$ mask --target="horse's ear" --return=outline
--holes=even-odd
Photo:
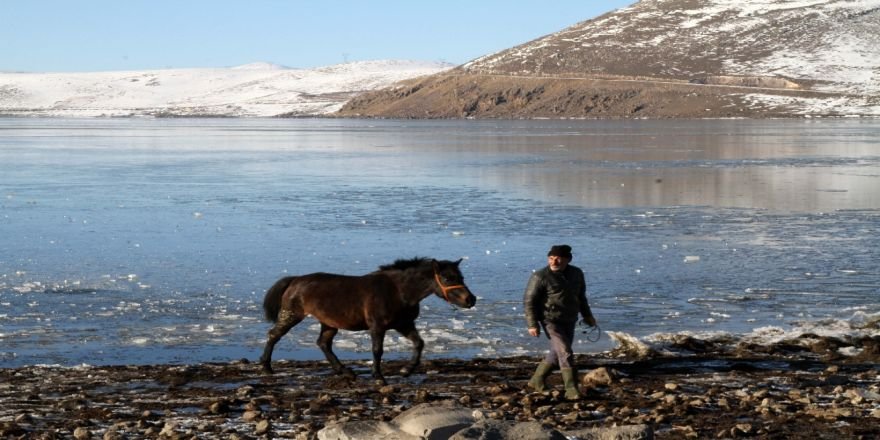
[[[463,260],[463,258],[459,258],[458,260],[454,262],[454,264],[457,268]]]
[[[439,264],[437,260],[436,259],[432,259],[431,261],[433,270],[436,272],[439,272]]]

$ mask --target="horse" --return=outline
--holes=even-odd
[[[409,260],[398,259],[393,264],[383,265],[376,271],[360,276],[351,276],[327,273],[315,273],[299,276],[289,276],[279,279],[265,294],[263,306],[266,318],[276,324],[269,330],[265,348],[260,360],[265,373],[272,374],[271,358],[274,347],[278,340],[308,315],[315,317],[321,325],[320,334],[317,343],[335,372],[352,378],[356,375],[341,363],[332,350],[332,341],[339,329],[370,332],[373,358],[372,377],[377,383],[386,384],[380,365],[385,334],[390,329],[394,329],[412,342],[413,350],[410,362],[400,370],[401,376],[408,377],[419,365],[424,344],[415,326],[415,321],[419,314],[419,303],[433,293],[449,303],[462,308],[471,308],[476,304],[476,298],[465,284],[459,265],[462,260],[450,261],[417,257]]]

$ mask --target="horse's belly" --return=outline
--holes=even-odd
[[[367,330],[370,328],[364,320],[355,320],[333,317],[334,316],[310,314],[322,324],[329,327],[350,331],[362,331]]]

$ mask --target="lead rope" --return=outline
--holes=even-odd
[[[597,323],[597,326],[592,326],[586,329],[581,332],[586,335],[586,340],[592,343],[597,342],[601,337],[601,330]]]

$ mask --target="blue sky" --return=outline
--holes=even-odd
[[[129,70],[194,67],[224,67],[262,61],[303,68],[323,66],[358,60],[397,59],[444,61],[457,64],[522,43],[635,2],[631,0],[589,1],[585,0],[545,1],[446,0],[433,2],[377,0],[370,1],[192,0],[0,0],[0,71],[51,72]]]

